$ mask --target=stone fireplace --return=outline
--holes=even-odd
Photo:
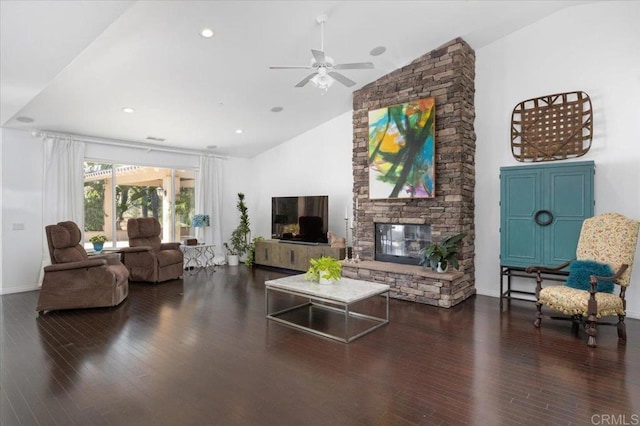
[[[343,271],[346,276],[391,284],[391,297],[450,308],[475,293],[474,276],[474,203],[475,169],[474,97],[475,53],[465,41],[458,38],[417,59],[410,64],[385,76],[355,92],[353,102],[353,149],[354,203],[355,218],[353,238],[354,252],[362,261],[356,264],[345,264]],[[368,146],[368,111],[433,96],[436,103],[435,198],[369,199]],[[460,270],[439,274],[415,265],[380,262],[376,260],[376,223],[395,225],[426,225],[430,227],[430,238],[437,241],[444,237],[462,232],[467,233],[460,255]]]

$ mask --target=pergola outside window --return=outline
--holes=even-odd
[[[128,246],[126,224],[128,219],[142,217],[155,217],[160,221],[163,231],[162,242],[180,241],[195,235],[195,230],[190,227],[195,205],[195,172],[191,170],[184,170],[156,167],[116,164],[85,161],[84,172],[85,247],[91,247],[89,240],[92,236],[102,234],[108,238],[104,248]]]

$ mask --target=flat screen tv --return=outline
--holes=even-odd
[[[328,242],[327,238],[328,226],[328,196],[322,195],[320,196],[276,197],[272,197],[272,238],[286,240],[311,243],[324,243]]]

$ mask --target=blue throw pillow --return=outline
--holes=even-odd
[[[594,275],[602,277],[607,277],[615,274],[609,264],[586,260],[574,260],[569,267],[569,275],[565,283],[566,286],[577,289],[589,291],[590,287],[590,276]],[[613,293],[614,287],[614,281],[600,281],[599,279],[597,287],[597,292]]]

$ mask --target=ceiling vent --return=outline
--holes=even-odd
[[[147,136],[146,139],[147,140],[157,142],[163,142],[167,139],[163,138],[155,137],[151,136]]]

